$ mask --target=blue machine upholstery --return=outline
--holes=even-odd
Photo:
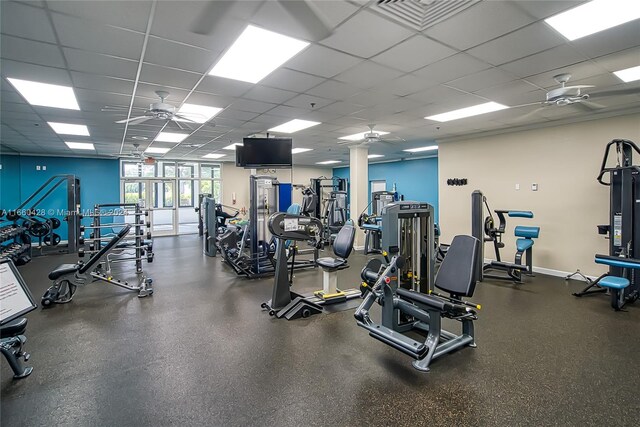
[[[640,262],[631,261],[624,258],[612,257],[606,256],[606,258],[596,254],[595,259],[595,263],[602,264],[615,267],[635,269],[640,269]],[[618,258],[614,260],[613,258]]]
[[[520,237],[522,237],[526,239],[538,238],[539,236],[540,227],[532,226],[516,226],[514,232],[515,236]]]
[[[296,215],[300,215],[301,210],[301,206],[299,204],[295,203],[293,204],[291,204],[287,210],[286,213]]]
[[[508,216],[511,217],[529,218],[533,218],[534,217],[533,212],[529,211],[508,211]]]
[[[616,289],[623,289],[629,286],[630,282],[628,279],[620,277],[614,276],[606,276],[598,281],[598,286]]]
[[[366,230],[380,231],[382,230],[382,226],[380,225],[368,224],[364,224],[363,223],[362,228]]]
[[[529,239],[517,239],[516,242],[517,251],[519,252],[523,252],[529,249],[533,246],[534,242],[533,240]]]

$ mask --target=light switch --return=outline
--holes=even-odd
[[[515,190],[520,190],[520,184],[518,183],[516,184],[515,185]]]
[[[37,171],[40,171],[41,170],[41,166],[37,165],[36,168]]]
[[[532,183],[531,189],[533,190],[531,191],[538,191],[538,184],[536,183]]]
[[[46,165],[43,165],[42,168],[43,171],[47,170],[47,169]]]

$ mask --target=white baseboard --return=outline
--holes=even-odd
[[[355,246],[354,244],[353,248],[354,250],[359,251],[363,251],[365,247],[364,245],[360,246]]]
[[[575,271],[571,272],[564,271],[533,266],[533,272],[548,275],[556,277],[560,277],[564,278],[576,272]],[[582,281],[586,281],[580,276],[575,274],[571,279]],[[598,277],[595,276],[584,275],[589,279],[594,280]],[[491,262],[491,259],[484,259],[485,264]]]

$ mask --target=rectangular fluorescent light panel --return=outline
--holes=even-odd
[[[369,154],[368,157],[370,159],[372,159],[384,157],[384,155],[378,154]]]
[[[304,148],[293,148],[292,150],[292,154],[304,153],[305,152],[311,151],[314,149]]]
[[[155,141],[162,142],[172,142],[177,143],[181,142],[189,136],[189,134],[177,133],[165,132],[161,132],[156,136]]]
[[[241,143],[233,143],[225,147],[223,147],[223,149],[228,150],[235,150],[236,148],[236,146],[243,146],[243,144]]]
[[[355,134],[342,137],[338,138],[342,140],[355,141],[359,141],[364,139],[364,135],[370,133],[370,131],[365,131],[367,132],[363,132]],[[389,134],[389,132],[376,130],[373,132],[381,136]]]
[[[93,144],[92,143],[72,142],[65,142],[65,143],[70,149],[87,150],[93,150],[95,149]]]
[[[169,149],[171,148],[152,147],[148,147],[145,151],[145,153],[162,154],[164,154],[171,150]]]
[[[177,113],[189,119],[194,122],[199,123],[204,123],[208,121],[217,115],[224,108],[213,107],[201,105],[191,104],[184,103],[180,108]],[[185,120],[179,119],[177,121],[183,121]]]
[[[83,125],[72,124],[52,122],[48,122],[49,125],[56,133],[64,135],[69,135],[90,136],[89,130],[88,130],[87,126]]]
[[[252,83],[257,83],[309,45],[309,43],[249,25],[208,74],[212,75]]]
[[[570,41],[578,39],[628,22],[640,18],[640,2],[637,0],[594,0],[548,18],[544,21]]]
[[[510,107],[494,102],[488,102],[486,103],[464,108],[436,115],[425,117],[425,119],[441,122],[445,122],[478,115],[501,110]]]
[[[640,80],[640,66],[636,66],[630,68],[617,71],[614,72],[615,75],[623,81],[628,83],[633,81]]]
[[[217,159],[221,158],[225,156],[225,154],[217,153],[211,153],[204,156],[203,157],[203,158],[212,159]]]
[[[419,152],[429,151],[436,150],[438,149],[438,145],[434,145],[430,146],[420,147],[408,149],[406,149],[402,151],[414,153]]]
[[[288,134],[297,132],[301,130],[309,128],[320,124],[320,122],[311,121],[296,119],[290,121],[270,129],[269,128],[269,132],[286,133]]]
[[[315,164],[325,165],[341,163],[341,161],[337,160],[328,160],[326,161],[318,162]]]
[[[80,110],[73,88],[66,86],[56,85],[31,81],[12,78],[8,78],[8,80],[26,100],[31,105],[77,110]]]

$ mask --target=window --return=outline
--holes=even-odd
[[[172,161],[172,163],[163,163],[162,167],[164,177],[176,177],[176,172],[175,165]]]
[[[138,182],[126,182],[124,185],[124,203],[138,203],[145,200],[145,184]]]
[[[156,177],[156,165],[154,164],[149,165],[138,162],[123,162],[121,172],[123,177]]]
[[[194,207],[194,197],[193,180],[179,180],[179,207]]]
[[[122,163],[122,176],[127,177],[137,177],[140,175],[139,164],[133,163]]]
[[[173,193],[174,183],[172,182],[163,182],[162,187],[163,185],[163,206],[166,207],[174,207],[173,197]]]
[[[178,163],[178,173],[180,178],[191,178],[195,176],[194,171],[195,173],[195,165],[193,164],[184,164],[180,163],[179,165]]]

